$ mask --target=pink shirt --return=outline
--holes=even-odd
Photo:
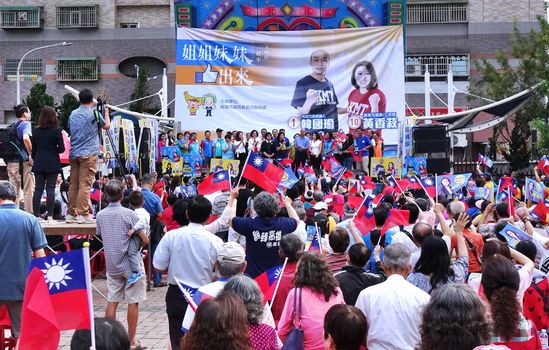
[[[304,350],[324,350],[323,329],[324,317],[331,306],[338,304],[345,304],[341,290],[337,287],[337,295],[332,295],[329,301],[326,302],[324,295],[315,292],[308,288],[303,288],[302,293],[302,302],[301,323],[304,334]],[[294,301],[294,296],[296,289],[290,289],[278,326],[278,333],[283,343],[292,327],[292,313]],[[296,306],[299,310],[299,299]]]

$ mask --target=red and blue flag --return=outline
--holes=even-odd
[[[254,279],[257,283],[264,297],[264,302],[270,301],[273,295],[278,281],[283,273],[283,269],[284,265],[282,264],[270,268],[259,275]]]
[[[197,186],[197,190],[199,194],[204,195],[214,193],[219,191],[230,190],[230,176],[228,170],[223,170],[213,173],[208,176]]]
[[[251,152],[245,165],[242,172],[243,177],[253,182],[260,187],[269,192],[272,193],[276,192],[284,175],[284,171],[270,162],[266,159],[262,157],[257,153]]]

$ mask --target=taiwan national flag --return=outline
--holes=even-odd
[[[228,170],[223,170],[213,173],[208,176],[197,186],[197,190],[199,194],[204,195],[210,194],[219,191],[230,190],[230,178]]]
[[[268,270],[257,276],[254,280],[257,282],[264,297],[264,303],[271,300],[278,281],[283,274],[284,264],[281,264],[268,269]]]
[[[20,349],[49,349],[43,342],[45,336],[50,336],[58,342],[60,330],[91,329],[90,314],[92,309],[91,300],[91,283],[88,254],[85,254],[83,249],[68,252],[32,260],[29,268],[30,272],[27,280],[23,304],[21,327]],[[57,344],[50,349],[57,349]]]
[[[243,177],[253,182],[260,187],[269,192],[272,193],[276,192],[284,175],[284,171],[270,162],[266,159],[262,157],[257,153],[251,152],[245,165],[242,172]]]
[[[189,286],[184,283],[176,277],[174,277],[175,281],[177,282],[178,286],[193,312],[196,312],[197,307],[199,306],[202,301],[215,298],[215,296],[204,293],[195,288]]]
[[[437,197],[436,192],[436,188],[435,181],[433,177],[425,177],[427,178],[420,179],[420,181],[424,188],[430,198],[435,198]]]
[[[387,182],[389,186],[393,188],[397,193],[402,193],[405,189],[400,187],[400,185],[397,181],[393,176],[388,176],[387,178]]]
[[[360,183],[363,189],[368,189],[375,190],[376,188],[376,184],[373,182],[372,177],[368,176],[361,176],[359,177]]]
[[[353,221],[354,221],[358,229],[362,234],[366,234],[376,227],[376,225],[373,213],[373,207],[374,209],[373,201],[375,197],[370,195],[365,198],[361,208]]]
[[[408,175],[406,178],[409,184],[408,187],[412,189],[422,189],[420,181],[417,177],[416,175]]]
[[[382,228],[381,232],[382,236],[388,230],[396,226],[405,226],[409,224],[409,210],[390,209],[387,215],[386,220]]]

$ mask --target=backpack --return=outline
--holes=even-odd
[[[17,129],[24,120],[20,120],[11,124],[5,129],[0,129],[0,158],[3,158],[6,162],[9,160],[17,160],[21,162],[28,160],[28,156],[22,143],[19,139],[17,135]]]
[[[538,329],[544,329],[549,327],[549,279],[546,277],[537,282],[533,281],[524,294],[523,303],[523,310],[525,317],[533,322]]]

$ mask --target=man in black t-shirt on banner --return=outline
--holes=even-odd
[[[326,78],[326,72],[330,62],[330,56],[325,50],[319,49],[312,52],[310,58],[310,64],[312,68],[312,73],[297,81],[291,105],[297,109],[299,116],[306,114],[321,114],[326,120],[324,125],[325,129],[339,131],[338,115],[337,110],[338,101],[333,84]]]

